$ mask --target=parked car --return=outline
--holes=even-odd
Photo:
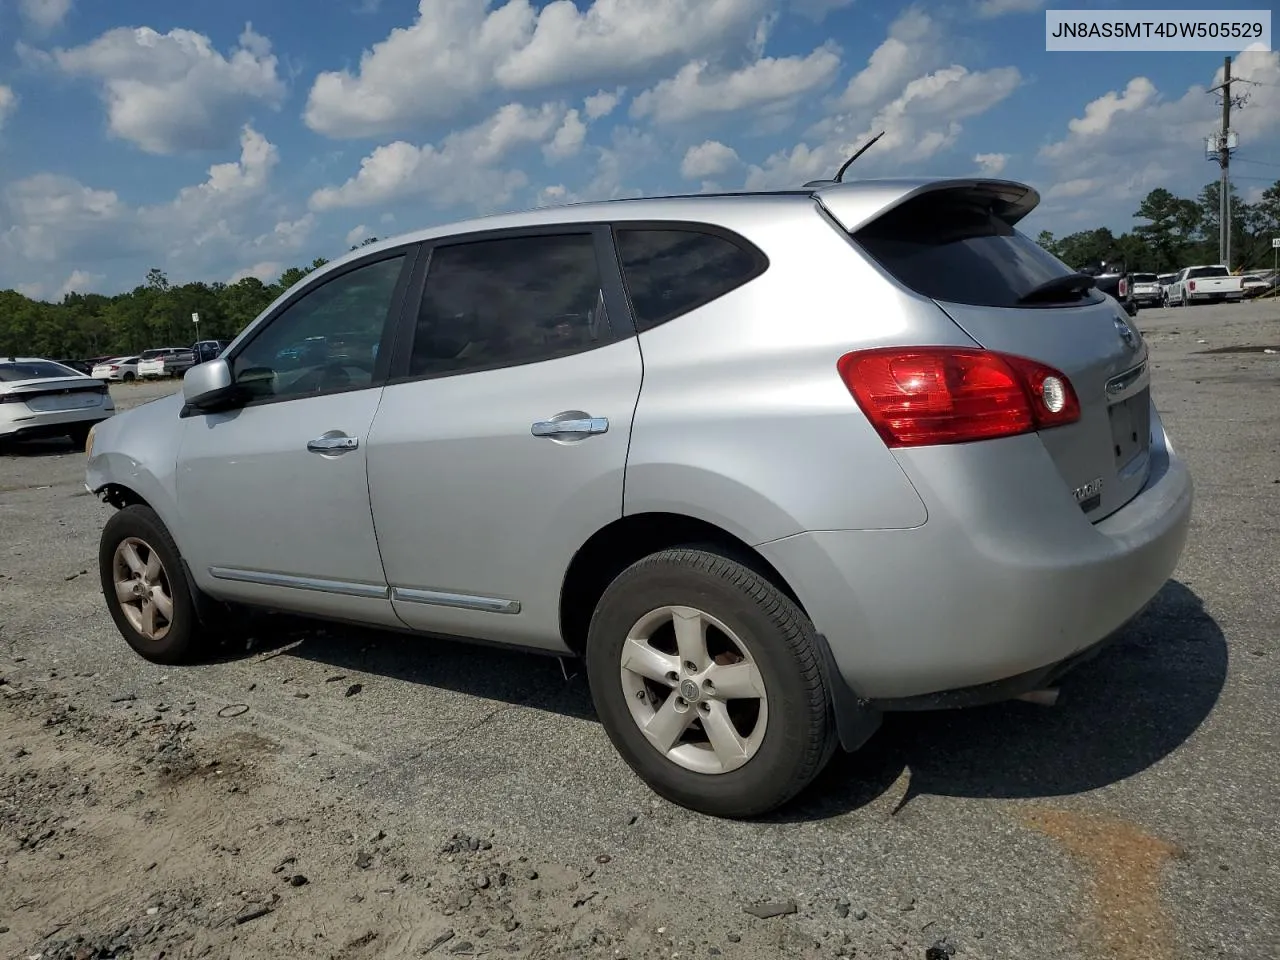
[[[195,364],[195,353],[189,349],[180,349],[164,357],[164,376],[170,378],[183,376],[187,370]]]
[[[1232,276],[1225,265],[1203,265],[1184,268],[1179,272],[1174,281],[1164,291],[1166,305],[1188,306],[1194,303],[1208,302],[1238,301],[1244,297],[1243,277]]]
[[[1123,263],[1102,261],[1082,267],[1079,272],[1093,278],[1095,289],[1115,299],[1130,317],[1136,316],[1139,307],[1131,294],[1127,270]]]
[[[1115,302],[1015,228],[1040,200],[1033,188],[1008,181],[919,179],[837,184],[789,192],[613,201],[474,220],[366,246],[317,270],[245,329],[221,358],[191,368],[179,393],[113,417],[89,441],[86,486],[116,508],[102,530],[99,558],[105,602],[124,640],[143,658],[165,664],[200,658],[232,609],[259,608],[583,657],[596,711],[612,743],[639,776],[664,797],[711,815],[749,817],[775,808],[810,783],[838,745],[855,750],[873,734],[884,712],[960,706],[1035,695],[1099,648],[1153,599],[1175,567],[1186,539],[1194,491],[1151,400],[1148,347]],[[306,337],[357,333],[380,345],[376,360],[318,350],[281,365],[282,351]]]
[[[55,361],[59,365],[70,368],[76,372],[87,375],[91,374],[92,366],[89,361],[70,359],[60,359]]]
[[[114,404],[106,384],[60,363],[42,358],[0,358],[0,442],[47,437],[66,436],[79,446],[84,446],[91,427],[114,414]]]
[[[1248,299],[1268,294],[1275,288],[1276,283],[1274,275],[1270,277],[1260,274],[1248,274],[1241,277],[1242,282],[1243,296]]]
[[[202,363],[216,358],[230,345],[230,341],[222,340],[204,340],[193,344],[194,363]]]
[[[137,378],[137,369],[142,357],[137,356],[116,357],[96,364],[92,369],[91,376],[96,379],[116,381],[131,382]]]
[[[1139,307],[1152,307],[1161,306],[1163,299],[1163,289],[1159,281],[1158,275],[1154,273],[1131,273],[1128,278],[1128,287],[1130,295]]]
[[[1166,274],[1159,274],[1158,281],[1162,289],[1165,288],[1177,278],[1177,273],[1170,273]]]
[[[137,377],[145,379],[151,379],[162,378],[169,375],[167,363],[170,358],[185,351],[185,348],[173,347],[150,349],[143,352],[137,370]]]

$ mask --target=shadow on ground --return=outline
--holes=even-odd
[[[872,741],[854,755],[839,754],[809,790],[768,820],[788,823],[827,818],[858,809],[876,799],[907,770],[910,786],[902,805],[923,794],[986,798],[1043,798],[1087,791],[1134,776],[1173,752],[1195,732],[1213,709],[1225,682],[1229,656],[1224,636],[1195,593],[1178,581],[1169,581],[1145,613],[1097,657],[1063,678],[1058,706],[1046,707],[1017,702],[967,710],[890,715]],[[343,670],[354,670],[580,718],[595,716],[579,661],[560,662],[550,657],[447,640],[412,638],[273,618],[252,649],[255,654],[271,649]]]
[[[65,437],[42,438],[0,442],[0,457],[31,458],[58,456],[82,452],[82,447]]]

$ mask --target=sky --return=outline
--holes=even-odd
[[[161,267],[173,282],[276,278],[284,267],[340,255],[356,242],[483,214],[582,200],[718,190],[786,188],[832,174],[857,145],[882,128],[888,133],[853,168],[861,177],[995,175],[1032,184],[1044,198],[1023,229],[1064,234],[1097,226],[1128,230],[1140,198],[1157,185],[1190,197],[1219,173],[1202,146],[1220,117],[1221,53],[1047,53],[1042,0],[439,0],[202,0],[185,4],[146,0],[0,0],[0,287],[55,301],[69,291],[115,293],[141,284],[149,267]],[[1280,55],[1254,51],[1234,58],[1248,101],[1232,122],[1242,142],[1231,170],[1246,199],[1280,177]],[[1213,4],[1164,0],[1158,8],[1204,8]],[[1075,0],[1074,8],[1116,6]]]

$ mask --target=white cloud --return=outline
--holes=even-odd
[[[61,26],[71,9],[72,0],[20,0],[18,6],[23,19],[33,28],[42,32],[49,32]]]
[[[247,26],[228,57],[217,51],[206,35],[178,28],[163,35],[150,28],[116,28],[81,47],[54,50],[52,60],[67,74],[95,79],[107,108],[109,132],[153,154],[169,154],[189,150],[226,149],[255,105],[279,108],[286,94],[269,41]]]
[[[249,126],[242,130],[239,160],[211,165],[203,182],[180,189],[170,201],[133,208],[112,191],[96,189],[64,175],[42,173],[10,183],[0,198],[0,222],[10,225],[0,233],[0,272],[23,278],[39,272],[47,274],[67,262],[91,263],[97,268],[114,260],[143,259],[187,275],[227,272],[251,250],[258,261],[282,259],[303,247],[316,221],[310,213],[296,220],[282,219],[273,229],[255,236],[255,226],[269,197],[271,173],[279,160],[276,147]]]
[[[1221,110],[1216,98],[1205,91],[1222,81],[1221,68],[1209,83],[1190,87],[1181,96],[1167,97],[1145,76],[1134,77],[1120,90],[1105,91],[1084,106],[1079,116],[1068,121],[1064,137],[1041,148],[1038,157],[1052,186],[1044,191],[1045,203],[1037,215],[1093,223],[1115,223],[1118,208],[1127,217],[1149,190],[1162,186],[1184,196],[1194,196],[1204,183],[1216,177],[1217,169],[1196,161],[1204,136],[1217,129]],[[1246,52],[1235,57],[1232,76],[1256,82],[1236,87],[1233,91],[1248,93],[1248,104],[1233,113],[1232,126],[1240,135],[1243,149],[1258,153],[1275,150],[1280,129],[1280,52]]]
[[[371,206],[409,197],[424,197],[440,207],[467,202],[488,206],[504,203],[528,181],[521,170],[502,170],[497,167],[511,151],[526,145],[548,142],[562,125],[567,114],[563,104],[547,104],[535,109],[512,103],[498,109],[493,115],[475,126],[447,135],[438,146],[427,144],[420,147],[401,140],[378,147],[361,161],[359,172],[340,186],[325,187],[313,193],[310,203],[314,211]]]
[[[888,100],[911,79],[926,71],[942,65],[945,48],[941,29],[934,20],[917,8],[909,8],[891,24],[887,37],[873,52],[864,68],[850,80],[839,102],[839,106],[852,110],[869,108]]]
[[[475,0],[420,0],[418,17],[411,26],[397,29],[362,55],[358,71],[321,72],[311,88],[304,119],[313,130],[335,138],[353,138],[393,132],[459,116],[491,90],[529,91],[586,80],[604,82],[645,78],[678,62],[728,49],[750,37],[764,9],[766,0],[597,0],[583,11],[571,0],[554,0],[537,10],[529,0],[511,0],[493,9]]]
[[[830,13],[835,10],[851,6],[856,0],[790,0],[791,9],[795,12],[816,22],[820,22]]]
[[[545,186],[539,191],[536,206],[541,207],[552,206],[564,203],[567,194],[567,190],[565,186],[561,184]]]
[[[106,277],[102,274],[88,272],[80,269],[75,269],[61,286],[56,297],[60,299],[71,293],[85,293],[94,291],[95,287]]]
[[[681,165],[681,176],[689,180],[700,180],[724,174],[741,162],[737,153],[733,148],[714,140],[707,140],[701,144],[688,148]]]
[[[705,61],[696,61],[686,64],[671,78],[662,81],[636,98],[630,111],[633,117],[652,117],[657,123],[679,123],[715,114],[733,113],[791,103],[802,94],[825,87],[833,81],[840,68],[839,47],[826,43],[804,57],[763,58],[732,72],[717,72]]]
[[[994,18],[1010,14],[1033,12],[1045,6],[1047,0],[979,0],[975,5],[975,11],[978,16],[985,18]]]
[[[265,283],[271,283],[278,279],[285,269],[282,263],[277,261],[264,261],[243,269],[238,270],[229,276],[227,282],[231,286],[246,278],[253,277]]]
[[[370,235],[368,227],[362,223],[351,229],[346,235],[345,241],[348,246],[354,245],[359,243]]]
[[[13,113],[16,109],[18,103],[18,99],[12,88],[6,85],[0,84],[0,128],[2,128],[7,120]]]
[[[882,130],[885,134],[860,163],[860,169],[900,169],[903,165],[921,162],[954,145],[963,130],[960,120],[984,113],[1008,97],[1021,84],[1021,73],[1014,67],[1000,67],[978,72],[957,64],[911,79],[894,98],[873,111],[860,109],[829,117],[808,132],[819,141],[815,147],[805,141],[769,157],[764,164],[751,167],[746,184],[751,189],[796,186],[810,180],[831,177],[853,151]]]
[[[565,116],[564,120],[549,144],[544,147],[544,154],[551,163],[574,156],[579,152],[585,140],[586,126],[581,119],[578,110],[572,108]]]
[[[585,98],[584,105],[585,112],[589,121],[594,121],[610,114],[616,107],[625,93],[625,88],[620,88],[612,92],[603,90]]]
[[[1003,153],[981,153],[974,156],[973,160],[978,166],[982,174],[989,176],[999,175],[1006,167],[1010,155]]]

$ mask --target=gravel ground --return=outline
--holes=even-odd
[[[217,663],[183,669],[154,668],[129,653],[106,614],[96,585],[96,535],[110,511],[82,490],[83,456],[56,443],[32,444],[0,460],[0,956],[58,958],[312,955],[339,958],[432,956],[805,958],[809,957],[1196,958],[1277,956],[1276,730],[1280,730],[1280,566],[1275,563],[1280,500],[1280,353],[1280,305],[1259,303],[1140,313],[1155,358],[1157,400],[1176,444],[1191,461],[1199,495],[1190,543],[1176,577],[1120,643],[1065,681],[1058,707],[1013,704],[970,711],[893,717],[858,756],[840,756],[806,795],[769,821],[746,824],[707,819],[655,799],[614,754],[594,718],[582,674],[553,660],[444,642],[275,624]],[[122,408],[175,388],[172,383],[114,388]],[[745,911],[763,902],[783,911],[765,919]]]

